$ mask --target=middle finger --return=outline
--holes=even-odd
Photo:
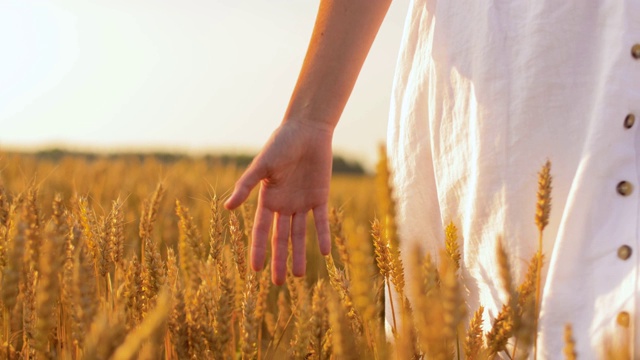
[[[290,215],[284,215],[277,213],[275,217],[275,230],[272,237],[272,251],[273,249],[271,269],[272,267],[272,280],[274,284],[281,285],[284,283],[286,275],[286,266],[288,251],[288,244],[290,231],[291,217]]]

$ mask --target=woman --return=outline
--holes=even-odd
[[[636,325],[638,304],[637,249],[640,236],[640,199],[635,188],[640,181],[640,147],[634,118],[640,111],[640,7],[639,1],[469,0],[414,0],[410,5],[394,83],[389,128],[388,149],[397,197],[399,230],[404,246],[417,242],[433,254],[442,246],[443,223],[452,221],[462,229],[464,276],[472,297],[471,309],[482,303],[492,319],[504,301],[495,260],[496,237],[501,236],[514,263],[516,280],[522,278],[526,262],[536,250],[535,206],[536,172],[547,159],[553,163],[553,209],[544,236],[546,279],[542,299],[539,358],[560,358],[562,354],[564,324],[571,323],[581,359],[601,356],[603,336]],[[239,181],[226,206],[234,209],[246,199],[252,188],[261,183],[251,256],[254,270],[263,268],[268,231],[274,223],[272,266],[274,283],[283,284],[288,240],[292,243],[294,275],[302,276],[305,268],[305,215],[313,211],[322,254],[330,251],[327,208],[331,163],[331,138],[373,40],[391,0],[323,0],[321,4],[307,55],[283,121]]]

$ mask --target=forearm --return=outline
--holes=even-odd
[[[284,121],[301,121],[316,126],[333,130],[337,123],[350,95],[365,59],[392,0],[323,0],[320,5],[312,36],[302,68],[285,116]]]

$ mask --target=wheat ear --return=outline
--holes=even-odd
[[[577,360],[577,354],[575,350],[575,341],[573,335],[572,327],[570,324],[566,324],[564,331],[564,340],[565,346],[563,350],[564,355],[566,360]]]
[[[159,293],[156,305],[151,311],[140,325],[133,331],[129,333],[125,339],[123,344],[117,348],[113,356],[114,359],[118,359],[127,360],[132,358],[137,354],[145,340],[151,338],[163,329],[169,316],[170,293],[166,288]]]
[[[258,323],[255,314],[258,283],[257,276],[251,272],[246,281],[246,288],[242,305],[243,316],[242,329],[242,359],[253,359],[257,352],[257,347],[260,345],[257,343],[258,335]]]
[[[474,315],[469,324],[465,341],[464,348],[465,356],[467,360],[479,360],[481,354],[483,350],[483,318],[484,307],[480,306]]]
[[[445,228],[445,248],[447,256],[454,262],[456,271],[460,269],[461,254],[460,251],[458,237],[458,232],[457,228],[453,222],[450,222]]]
[[[500,351],[506,351],[506,346],[509,339],[513,335],[512,326],[512,320],[510,317],[512,310],[505,303],[492,324],[492,328],[486,335],[487,344],[489,356],[491,358],[495,357]]]
[[[349,250],[347,246],[347,240],[343,228],[344,217],[343,210],[341,209],[332,208],[329,214],[330,222],[330,228],[333,240],[338,251],[339,258],[345,270],[345,274],[347,279],[351,278],[350,277],[349,267],[351,262],[350,259],[350,254]]]
[[[551,164],[548,160],[542,168],[538,175],[538,185],[536,209],[535,222],[539,230],[538,249],[538,258],[542,260],[543,246],[543,230],[547,225],[549,220],[551,205],[552,175],[551,177]],[[537,356],[538,346],[537,342],[538,334],[538,324],[540,311],[541,295],[542,262],[543,261],[539,261],[536,273],[536,287],[534,337],[534,360],[537,360]]]

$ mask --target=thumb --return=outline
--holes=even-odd
[[[243,174],[237,182],[236,182],[234,190],[229,199],[225,202],[224,207],[229,210],[233,210],[242,204],[248,197],[253,189],[266,175],[266,171],[264,171],[262,166],[253,163]]]

